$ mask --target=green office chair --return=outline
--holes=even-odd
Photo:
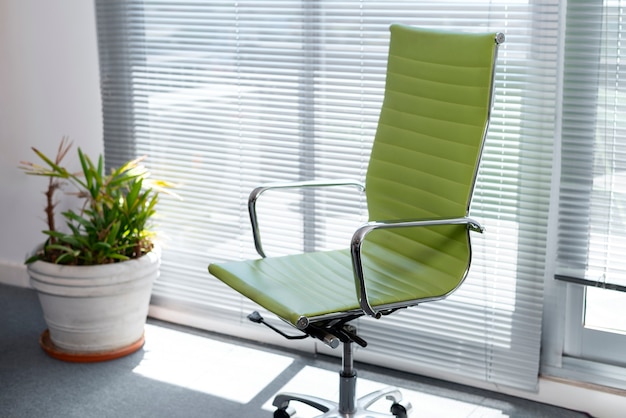
[[[307,336],[317,338],[334,348],[343,343],[343,353],[338,402],[290,393],[279,393],[274,400],[274,418],[287,418],[295,413],[290,401],[298,401],[317,408],[324,417],[407,417],[411,408],[397,389],[391,387],[357,399],[352,344],[367,345],[349,322],[364,315],[380,318],[401,309],[445,298],[458,288],[465,279],[471,260],[470,231],[482,232],[483,227],[467,216],[490,114],[497,47],[505,40],[501,33],[472,34],[422,29],[394,24],[391,31],[385,94],[364,185],[358,182],[346,181],[276,183],[258,187],[250,194],[249,207],[255,245],[261,259],[210,264],[209,272],[237,291],[287,322]],[[308,253],[278,257],[266,257],[262,248],[256,212],[256,201],[264,192],[275,189],[299,187],[328,187],[335,185],[354,185],[364,189],[368,207],[369,221],[355,231],[348,249]],[[368,411],[368,407],[381,398],[391,400],[390,415]],[[267,324],[256,312],[249,319]]]

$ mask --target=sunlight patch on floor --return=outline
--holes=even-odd
[[[244,404],[249,402],[289,366],[294,361],[290,357],[269,353],[165,328],[147,324],[145,329],[146,341],[144,348],[144,356],[140,364],[134,368],[134,372],[145,377],[209,394]]]
[[[413,416],[427,416],[431,418],[505,418],[509,416],[499,410],[448,398],[413,391],[400,387],[403,397],[413,405]],[[338,400],[338,392],[339,378],[338,373],[313,367],[307,366],[283,387],[279,392],[289,392],[309,394],[326,399]],[[388,386],[387,384],[365,379],[359,378],[357,384],[357,397],[365,395]],[[295,401],[292,406],[296,409],[296,414],[291,418],[309,418],[319,416],[320,412],[313,408]],[[371,406],[371,410],[376,412],[389,413],[390,402],[384,399]],[[263,409],[270,411],[275,409],[272,405],[273,396],[264,404]]]
[[[141,376],[244,404],[248,403],[270,384],[294,362],[292,357],[270,353],[158,326],[147,324],[143,358],[133,371]],[[400,387],[402,394],[413,406],[414,415],[426,413],[429,418],[505,418],[509,416],[499,410],[472,403],[410,390]],[[338,399],[339,373],[310,366],[306,366],[279,391],[303,393],[333,400]],[[357,397],[387,387],[385,383],[359,378],[357,385]],[[304,404],[293,402],[296,413],[292,418],[310,418],[319,416],[320,412]],[[371,406],[372,411],[388,413],[390,402],[384,399]],[[272,396],[262,407],[268,411],[273,411]]]

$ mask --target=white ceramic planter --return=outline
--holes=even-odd
[[[92,266],[64,266],[41,261],[37,261],[28,265],[28,270],[32,285],[37,291],[54,349],[69,353],[86,354],[118,351],[141,342],[134,351],[142,346],[144,327],[147,316],[152,286],[159,274],[160,252],[156,250],[138,259],[111,264]]]

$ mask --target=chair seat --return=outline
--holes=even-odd
[[[360,311],[349,249],[332,251],[307,253],[287,256],[211,264],[208,270],[238,292],[295,326],[300,316],[311,319],[332,314]],[[378,246],[370,246],[366,252],[375,256],[364,254],[364,270],[370,304],[375,307],[409,301],[429,300],[444,297],[459,285],[467,267],[467,260],[452,257],[449,253],[429,251],[428,258],[416,257],[410,258]],[[428,265],[417,260],[428,260]]]

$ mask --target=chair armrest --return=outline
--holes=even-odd
[[[372,231],[378,229],[406,228],[413,227],[425,227],[443,225],[460,225],[465,224],[470,230],[482,233],[484,229],[477,220],[467,217],[462,218],[427,220],[389,221],[375,221],[366,223],[357,229],[353,235],[350,248],[358,300],[362,310],[367,314],[376,318],[380,318],[381,313],[374,310],[369,303],[363,269],[361,253],[361,249],[367,235]]]
[[[269,190],[279,189],[300,188],[325,187],[338,186],[354,186],[363,191],[365,187],[363,183],[350,179],[336,179],[334,180],[317,180],[290,182],[282,182],[268,183],[255,188],[250,194],[248,200],[248,208],[252,229],[254,242],[257,253],[264,258],[266,257],[262,247],[260,232],[256,210],[256,202],[263,193]]]

